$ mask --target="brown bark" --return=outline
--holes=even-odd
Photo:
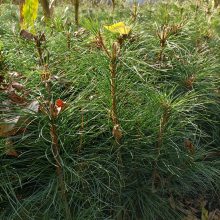
[[[74,0],[75,12],[75,23],[78,27],[79,23],[79,0]]]
[[[47,0],[41,0],[41,4],[43,8],[44,15],[46,19],[49,19],[51,16],[49,5],[49,1]]]
[[[116,65],[117,51],[117,47],[115,43],[114,43],[112,47],[112,54],[110,62],[110,67],[111,79],[110,77],[111,89],[112,104],[112,108],[111,111],[113,124],[116,125],[118,124],[117,112],[116,95],[116,70],[117,66]]]
[[[220,0],[214,0],[214,7],[218,7],[220,4]]]
[[[60,156],[60,148],[59,144],[57,130],[56,131],[56,126],[53,121],[50,129],[50,133],[52,142],[52,149],[55,162],[56,166],[56,172],[60,189],[61,197],[64,203],[65,210],[66,214],[66,219],[69,220],[71,219],[71,215],[70,210],[68,205],[68,201],[66,193],[65,184],[64,180],[63,173]]]
[[[25,0],[20,0],[19,3],[20,17],[20,24],[22,24],[24,19],[22,12],[24,3],[25,3]]]
[[[112,0],[112,7],[114,13],[116,3],[115,0]]]

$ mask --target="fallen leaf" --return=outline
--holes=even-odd
[[[15,134],[17,130],[16,128],[16,124],[18,123],[20,116],[16,116],[16,117],[9,119],[4,119],[2,123],[0,125],[0,137],[6,137],[11,136]]]
[[[22,37],[27,40],[34,40],[35,37],[36,36],[31,33],[25,30],[21,30],[20,35]]]
[[[32,113],[35,112],[35,113],[39,111],[40,106],[38,101],[33,101],[25,107],[25,111],[26,109],[27,111]]]
[[[26,99],[23,97],[15,93],[15,91],[13,91],[8,94],[8,98],[13,102],[17,104],[25,104],[26,103]]]
[[[18,72],[14,71],[13,72],[9,72],[8,74],[10,77],[11,78],[16,78],[16,79],[22,76],[22,74]]]
[[[19,91],[23,90],[24,88],[25,87],[21,84],[17,82],[13,82],[11,85],[13,88]]]

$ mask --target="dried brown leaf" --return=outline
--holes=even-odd
[[[23,97],[15,93],[15,91],[11,91],[8,95],[8,98],[13,102],[17,104],[25,104],[27,100]]]
[[[122,137],[122,132],[120,128],[120,126],[121,125],[117,124],[113,127],[112,134],[116,140],[117,141],[119,141]]]
[[[21,30],[20,35],[22,37],[27,40],[30,40],[31,41],[32,39],[33,41],[36,36],[25,30]]]
[[[11,86],[15,89],[19,91],[23,90],[24,88],[24,86],[20,83],[16,82],[12,82]]]
[[[20,116],[16,116],[16,117],[10,119],[6,119],[3,121],[4,122],[0,124],[0,137],[8,137],[13,135],[17,132],[18,128],[17,130],[16,125],[18,123]]]

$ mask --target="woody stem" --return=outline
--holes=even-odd
[[[111,86],[111,93],[112,103],[111,114],[113,125],[117,125],[118,124],[117,111],[116,93],[116,70],[117,66],[116,62],[117,50],[115,42],[112,47],[112,53],[110,61],[110,72],[111,76],[110,80]]]
[[[61,163],[60,154],[60,148],[58,139],[58,135],[55,122],[55,119],[52,113],[51,115],[51,123],[50,132],[52,143],[52,152],[54,157],[56,168],[56,172],[58,179],[59,186],[61,194],[61,198],[64,203],[66,215],[66,219],[70,220],[71,218],[70,210],[69,207],[66,193],[64,180],[63,176],[63,172]]]

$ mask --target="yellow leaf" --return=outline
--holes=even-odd
[[[131,29],[130,27],[125,25],[124,22],[120,22],[109,26],[104,26],[105,28],[111,32],[116,33],[118,33],[122,35],[128,35],[130,33]]]
[[[21,24],[21,28],[27,30],[27,28],[30,32],[34,33],[34,23],[37,17],[38,11],[38,4],[39,4],[38,0],[25,0],[25,4],[23,6],[22,11],[23,19],[23,23]]]

